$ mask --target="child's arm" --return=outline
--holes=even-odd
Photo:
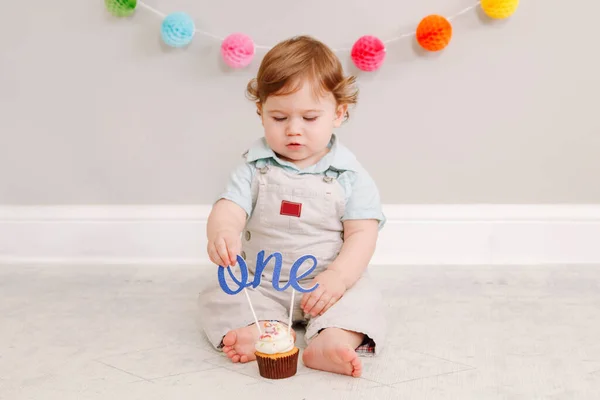
[[[244,228],[246,221],[246,212],[237,204],[229,200],[221,199],[213,206],[207,222],[207,234],[208,242],[207,251],[212,262],[222,266],[232,266],[236,264],[237,258],[241,251],[241,233]]]
[[[344,242],[341,250],[339,254],[332,264],[328,268],[328,270],[336,271],[347,289],[353,286],[356,281],[360,278],[368,266],[371,259],[374,253],[378,236],[378,220],[349,220],[344,222]]]
[[[314,281],[319,283],[319,287],[312,292],[304,294],[300,307],[306,312],[314,316],[322,314],[342,297],[346,290],[353,286],[367,268],[375,250],[378,233],[378,220],[346,220],[344,224],[344,241],[340,253],[327,269],[315,277]]]

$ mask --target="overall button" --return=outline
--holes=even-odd
[[[246,259],[246,255],[245,251],[243,251],[241,252],[241,256],[245,261]]]
[[[246,241],[250,241],[251,237],[251,233],[250,231],[246,231],[245,234],[245,239]]]

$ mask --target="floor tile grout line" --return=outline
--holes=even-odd
[[[232,372],[245,376],[255,379],[258,382],[262,382],[262,380],[254,376],[250,375],[222,365],[218,365],[208,360],[204,360],[206,361],[203,361],[216,367],[224,369],[224,370]],[[267,383],[271,384],[271,382],[264,382]]]
[[[361,389],[361,391],[366,391],[380,388],[384,388],[397,389],[390,385],[386,384],[372,381],[370,382],[378,383],[378,385],[367,388]]]
[[[258,382],[262,382],[268,384],[274,384],[268,380],[264,379],[261,378],[263,377],[258,377],[251,375],[242,372],[226,366],[215,364],[215,363],[208,360],[206,360],[202,361],[217,367],[225,369],[225,370],[240,374],[241,375],[255,379]],[[314,374],[320,371],[314,370],[308,370],[305,372],[303,372],[297,375],[301,376],[313,374]],[[376,382],[374,383],[378,383],[380,382]]]
[[[379,382],[370,379],[362,378],[362,377],[359,379],[364,379],[364,380],[372,383],[376,383],[378,385],[372,386],[371,387],[364,389],[360,389],[363,390],[368,390],[380,388],[385,387],[393,389],[395,389],[396,388],[387,383]]]
[[[136,354],[142,352],[151,351],[170,347],[174,346],[191,347],[207,352],[209,352],[209,350],[204,349],[194,344],[178,344],[174,343],[172,344],[162,345],[158,346],[150,347],[132,351],[129,351],[121,353],[117,353],[96,358],[92,359],[92,361],[103,362],[100,360],[110,359],[108,358],[118,357],[126,355]],[[217,355],[215,356],[210,358],[215,358],[219,356]],[[207,359],[203,359],[199,361],[204,361]]]
[[[98,360],[93,360],[98,363],[114,369],[122,372],[135,377],[142,380],[143,381],[145,381],[149,383],[154,383],[149,380],[145,378],[135,374],[119,368],[109,364],[103,362]]]
[[[471,368],[477,368],[477,367],[459,362],[454,361],[437,356],[430,354],[426,353],[407,349],[406,351],[408,351],[423,355],[433,357],[444,361]]]
[[[388,387],[392,388],[392,385],[377,381],[363,377],[359,377],[359,379],[373,383],[377,384],[377,386],[374,386],[370,388],[367,389],[370,389],[380,387],[385,386],[383,387]]]
[[[394,385],[398,385],[410,382],[418,381],[419,380],[423,380],[436,377],[451,375],[473,370],[475,370],[478,368],[470,368],[466,369],[444,373],[433,375],[416,378],[403,381],[401,381],[390,384],[393,388]]]
[[[254,377],[254,376],[246,374],[237,370],[237,369],[223,365],[219,365],[215,363],[207,361],[203,361],[205,362],[215,366],[217,366],[227,370],[228,371],[239,373],[243,375]],[[303,375],[313,374],[321,371],[316,370],[311,370],[307,368],[305,371],[298,371],[297,374],[302,375]]]
[[[162,379],[175,377],[184,375],[200,373],[208,371],[212,371],[220,369],[224,369],[222,367],[211,364],[214,368],[210,368],[199,370],[190,371],[184,372],[168,375],[152,378],[148,378],[148,381],[153,382]]]
[[[93,359],[93,361],[102,362],[101,360],[103,360],[109,358],[117,357],[126,355],[139,353],[142,352],[155,350],[163,348],[169,347],[169,345],[162,345],[160,346],[146,348],[133,351],[129,351],[122,353],[115,354],[101,357]]]
[[[225,359],[225,356],[217,356],[213,357],[207,358],[203,360],[200,361],[205,362],[215,365],[211,360],[218,360]],[[234,363],[232,362],[231,362],[232,364]]]

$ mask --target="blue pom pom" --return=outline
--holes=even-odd
[[[171,47],[183,47],[187,45],[192,41],[195,31],[195,25],[193,19],[187,14],[183,12],[176,12],[170,14],[164,18],[161,28],[161,35],[164,42]]]

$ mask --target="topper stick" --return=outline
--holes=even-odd
[[[259,321],[258,320],[254,309],[251,302],[248,292],[246,288],[244,288],[244,291],[246,295],[246,297],[250,307],[255,320],[256,326],[259,332],[259,335],[262,335],[262,332],[259,325]]]
[[[290,335],[292,323],[292,318],[294,306],[294,299],[295,291],[293,288],[292,291],[291,302],[289,316],[288,331],[288,335]]]

